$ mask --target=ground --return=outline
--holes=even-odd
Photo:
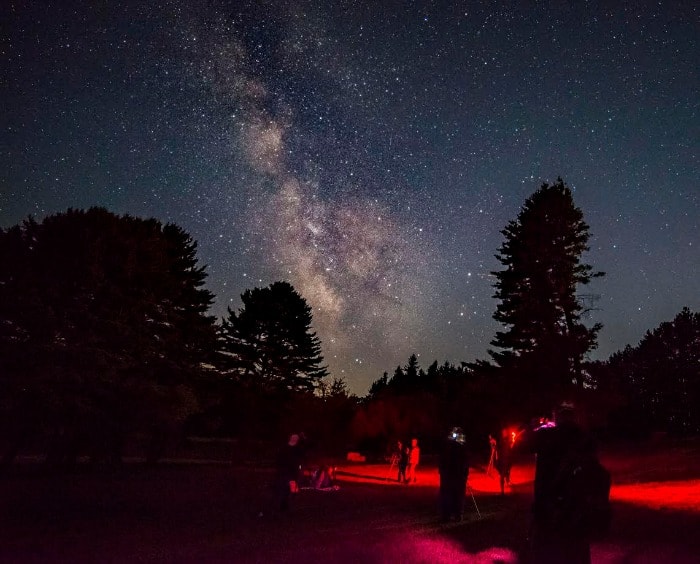
[[[342,463],[338,469],[339,490],[330,492],[303,490],[294,496],[290,512],[279,513],[268,488],[272,470],[263,466],[191,461],[170,461],[155,467],[127,463],[119,472],[84,470],[50,476],[37,466],[22,464],[0,479],[0,562],[333,562],[388,562],[519,562],[527,544],[532,484],[532,463],[527,459],[513,468],[513,487],[502,497],[495,478],[487,476],[479,466],[472,468],[465,521],[440,525],[437,519],[437,471],[428,460],[418,472],[418,484],[407,486],[396,483],[387,464]],[[700,562],[700,450],[696,442],[609,450],[603,460],[612,471],[614,519],[610,536],[593,544],[593,563]]]

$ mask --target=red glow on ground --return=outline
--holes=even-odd
[[[611,492],[612,501],[624,502],[656,509],[672,509],[696,512],[700,513],[700,480],[683,480],[679,481],[653,482],[644,483],[613,485]]]
[[[616,502],[628,503],[655,509],[671,509],[689,511],[700,513],[700,480],[660,481],[630,484],[615,484],[614,474],[611,492],[611,501]],[[359,482],[381,484],[391,487],[399,487],[403,488],[422,487],[439,488],[439,475],[436,468],[428,466],[418,467],[416,484],[406,485],[397,482],[396,472],[390,469],[389,464],[363,464],[338,467],[338,477],[341,482]],[[468,484],[475,495],[500,493],[499,475],[495,472],[490,476],[477,469],[471,469]],[[534,478],[534,466],[526,465],[514,465],[511,474],[512,487],[530,486]]]
[[[388,464],[352,464],[338,467],[337,473],[338,479],[342,482],[354,482],[384,484],[388,487],[422,487],[439,488],[439,474],[436,468],[431,466],[418,467],[416,484],[405,485],[397,481],[397,471]],[[470,471],[468,484],[474,494],[485,493],[500,493],[500,484],[498,475],[495,471],[489,476],[480,470],[472,468]],[[513,486],[523,485],[533,480],[534,471],[531,466],[514,466],[511,472],[511,481]]]

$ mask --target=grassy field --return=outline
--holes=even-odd
[[[271,476],[270,468],[224,463],[167,463],[153,468],[131,463],[114,473],[81,470],[68,474],[48,475],[35,465],[21,465],[0,479],[2,510],[0,526],[0,562],[333,562],[519,562],[527,544],[532,483],[532,465],[527,459],[513,469],[514,486],[504,497],[498,493],[496,480],[474,467],[469,481],[475,499],[468,498],[467,517],[462,523],[439,524],[437,518],[437,471],[429,463],[420,468],[418,485],[402,486],[393,481],[386,465],[344,464],[338,470],[339,491],[329,492],[303,490],[295,496],[289,513],[277,511],[268,486]],[[700,547],[700,454],[697,443],[689,442],[607,450],[602,458],[613,473],[614,522],[609,537],[593,546],[594,563],[699,562]]]

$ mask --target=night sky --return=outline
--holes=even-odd
[[[417,353],[421,364],[484,360],[495,332],[492,270],[502,267],[493,257],[504,239],[500,232],[542,182],[564,178],[591,229],[590,250],[582,259],[608,275],[581,290],[592,311],[586,323],[604,323],[593,358],[606,358],[687,307],[700,311],[700,168],[699,2],[693,1],[646,2],[309,1],[57,1],[6,1],[0,9],[1,41],[0,228],[15,225],[31,214],[37,219],[71,208],[105,207],[111,211],[179,223],[198,243],[198,257],[207,267],[209,288],[218,297],[213,313],[220,318],[229,306],[238,309],[242,291],[286,278],[313,306],[314,324],[333,377],[344,377],[353,392],[364,396],[371,382]]]

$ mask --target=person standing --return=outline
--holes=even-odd
[[[440,517],[442,522],[447,522],[453,517],[460,522],[463,518],[465,495],[469,471],[468,455],[465,443],[465,437],[461,428],[454,427],[444,442],[440,455],[439,464],[439,475],[440,479],[439,494]]]
[[[420,449],[417,438],[412,438],[408,456],[408,464],[406,474],[406,483],[416,483],[417,480],[416,473],[417,468],[420,461]]]
[[[493,435],[489,434],[488,436],[490,449],[490,453],[489,462],[487,468],[486,474],[490,477],[492,471],[495,466],[495,463],[497,459],[497,441]]]
[[[407,471],[409,454],[408,453],[408,447],[404,445],[402,441],[398,441],[397,446],[397,454],[396,452],[398,471],[398,475],[397,480],[399,483],[406,482],[406,475]]]
[[[536,457],[531,548],[532,561],[543,564],[552,564],[564,562],[575,564],[591,564],[589,529],[582,518],[584,498],[588,485],[580,481],[583,476],[579,460],[581,452],[592,443],[575,420],[573,404],[563,403],[557,411],[554,424],[542,427],[535,431],[532,444]]]
[[[497,445],[496,460],[496,468],[499,474],[501,495],[504,495],[506,485],[510,486],[510,478],[512,463],[512,439],[511,435],[507,429],[503,429]]]
[[[289,509],[291,494],[298,492],[298,483],[303,455],[299,434],[291,434],[286,445],[282,448],[278,454],[276,465],[276,471],[274,487],[279,504],[279,510],[286,511]]]

